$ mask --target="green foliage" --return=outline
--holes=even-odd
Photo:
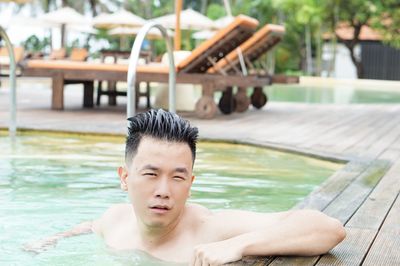
[[[220,18],[224,16],[226,16],[226,12],[223,6],[219,4],[213,3],[208,6],[207,11],[206,13],[209,18],[214,20]]]
[[[119,39],[113,36],[111,36],[109,35],[107,30],[103,29],[99,29],[95,35],[94,34],[94,39],[99,40],[105,40],[109,43],[109,47],[106,49],[114,50],[118,50],[119,48],[120,42],[119,44]]]
[[[396,48],[400,48],[400,2],[397,0],[389,0],[385,1],[379,1],[379,5],[377,5],[379,11],[378,15],[371,18],[370,25],[381,33],[386,43]]]
[[[45,50],[50,49],[50,39],[47,37],[40,39],[35,35],[32,35],[26,39],[22,44],[24,48],[26,51],[35,52],[42,52]]]
[[[268,23],[281,24],[285,26],[286,31],[283,41],[275,50],[276,72],[298,72],[304,64],[306,53],[305,28],[310,29],[311,35],[311,45],[314,58],[320,58],[321,52],[322,34],[328,32],[333,32],[338,23],[345,22],[354,27],[359,27],[363,25],[368,25],[381,33],[386,43],[396,47],[400,48],[400,0],[251,0],[230,0],[233,15],[243,14],[259,19],[260,27]],[[153,0],[146,1],[142,0],[112,0],[102,1],[96,0],[84,1],[62,0],[63,4],[71,6],[83,13],[96,8],[107,11],[107,6],[120,6],[144,18],[151,18],[173,13],[175,1]],[[208,17],[215,19],[225,16],[226,12],[222,0],[203,0],[199,1],[183,0],[183,9],[191,7],[196,10],[205,10]],[[106,39],[110,44],[109,49],[118,49],[120,38],[107,35],[106,30],[96,35],[95,39]],[[190,49],[194,48],[194,40],[187,37],[188,33],[182,31],[182,49]],[[60,1],[50,0],[40,0],[44,9],[54,9],[60,6]],[[155,40],[152,45],[157,54],[165,53],[165,44],[163,40]],[[34,46],[40,46],[37,40],[31,39],[27,45]],[[130,37],[129,42],[130,48],[134,38]]]

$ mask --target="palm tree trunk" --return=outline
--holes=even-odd
[[[315,72],[316,76],[321,76],[322,64],[322,41],[321,26],[319,25],[317,25],[316,36],[315,40],[316,42],[316,70]]]
[[[306,67],[307,73],[308,75],[312,75],[313,70],[312,67],[312,61],[311,42],[311,38],[310,27],[307,23],[307,25],[305,25],[305,34],[306,52]]]
[[[207,10],[208,1],[206,0],[201,0],[201,8],[200,12],[203,14],[206,14]]]

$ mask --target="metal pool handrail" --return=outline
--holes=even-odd
[[[15,137],[16,133],[16,104],[17,106],[16,99],[16,66],[13,46],[11,43],[9,38],[4,29],[0,26],[0,40],[4,39],[8,52],[10,60],[10,71],[9,75],[10,81],[10,87],[11,91],[10,96],[10,114],[9,129],[9,133],[10,137]]]
[[[166,41],[168,55],[169,61],[169,112],[176,112],[176,94],[175,85],[176,77],[174,60],[172,50],[172,46],[171,41],[167,33],[166,29],[159,24],[155,22],[149,22],[144,25],[140,30],[136,38],[131,51],[128,70],[127,79],[128,86],[127,97],[128,98],[127,105],[127,118],[131,117],[135,115],[136,107],[136,95],[135,91],[136,75],[136,70],[140,52],[144,39],[149,31],[152,27],[158,28],[161,32],[163,37]]]

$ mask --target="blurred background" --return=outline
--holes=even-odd
[[[400,2],[396,0],[326,0],[257,0],[253,1],[243,0],[184,0],[182,10],[191,9],[214,21],[229,20],[230,15],[244,14],[256,18],[260,23],[260,27],[267,23],[282,24],[286,29],[285,37],[274,53],[267,53],[261,61],[274,73],[342,78],[358,78],[400,80]],[[124,29],[116,29],[117,24],[112,27],[97,26],[93,23],[100,15],[111,14],[123,10],[141,18],[147,20],[174,13],[175,1],[147,0],[90,0],[84,1],[62,0],[21,0],[19,4],[0,1],[0,24],[5,28],[15,46],[23,46],[26,51],[48,54],[53,50],[65,46],[67,53],[74,47],[88,48],[90,58],[99,58],[101,49],[116,50],[129,50],[134,40],[135,34]],[[84,18],[88,23],[67,23],[65,28],[56,23],[43,19],[46,13],[57,10],[63,7],[70,7]],[[182,50],[191,50],[209,34],[198,27],[182,28]],[[152,51],[156,60],[165,52],[165,45],[156,36],[146,44]],[[66,37],[61,37],[66,32]]]

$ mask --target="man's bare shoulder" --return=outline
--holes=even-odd
[[[213,212],[204,206],[200,205],[201,204],[191,203],[187,203],[186,205],[186,209],[192,214],[203,215],[207,215],[205,216],[212,215],[213,213]]]
[[[131,204],[125,203],[121,203],[119,204],[115,204],[109,207],[104,213],[100,219],[104,221],[109,221],[120,220],[120,219],[125,217],[125,216],[134,214],[134,212]]]
[[[192,229],[193,230],[203,230],[205,226],[209,226],[209,221],[212,220],[213,212],[207,208],[201,205],[193,203],[187,203],[186,206],[185,217],[186,215],[186,222]]]
[[[122,203],[120,204],[115,204],[109,207],[103,214],[100,218],[94,221],[93,220],[92,230],[96,233],[102,235],[103,235],[106,230],[111,226],[115,226],[115,225],[120,223],[126,221],[127,218],[132,219],[132,214],[134,218],[134,213],[133,209],[131,205],[127,203]]]

